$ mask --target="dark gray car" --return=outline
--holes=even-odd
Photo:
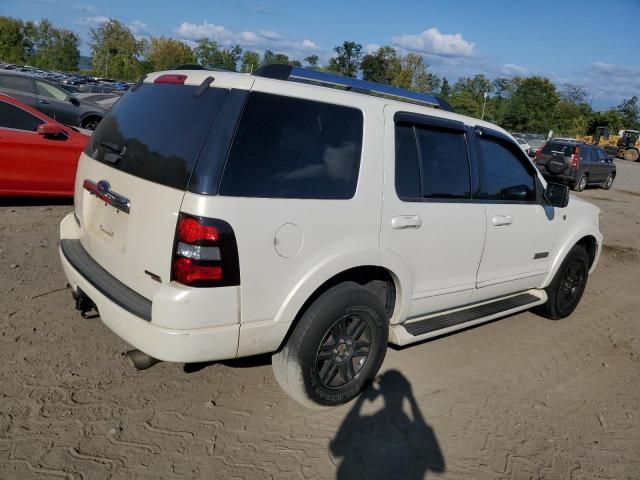
[[[608,158],[603,149],[595,145],[566,140],[549,140],[535,158],[535,163],[545,178],[555,182],[564,182],[577,191],[582,191],[588,185],[596,185],[606,189],[610,189],[616,176],[616,167],[612,160]]]
[[[84,128],[94,130],[100,121],[107,114],[107,109],[95,104],[78,99],[54,83],[31,75],[9,71],[0,71],[0,91],[40,111],[61,123]]]

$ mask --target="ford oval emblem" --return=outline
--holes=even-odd
[[[110,185],[108,181],[104,180],[100,180],[97,184],[97,189],[100,194],[106,194],[110,192]]]

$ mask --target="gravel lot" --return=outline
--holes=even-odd
[[[603,255],[576,312],[565,321],[552,322],[527,312],[400,350],[389,349],[378,385],[359,401],[331,411],[313,412],[298,406],[280,391],[273,377],[268,356],[206,365],[160,364],[144,372],[135,371],[124,354],[128,347],[97,320],[85,320],[75,312],[58,260],[58,223],[72,205],[40,203],[28,205],[9,198],[0,207],[0,479],[174,479],[440,478],[465,479],[640,479],[640,187],[640,165],[619,161],[617,180],[612,191],[590,189],[578,195],[595,202],[603,211],[601,225],[606,240]]]

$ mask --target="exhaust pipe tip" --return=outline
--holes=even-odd
[[[130,359],[137,370],[145,370],[160,362],[161,361],[139,350],[135,349],[133,350],[127,351],[127,355]]]

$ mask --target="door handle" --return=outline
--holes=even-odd
[[[39,100],[39,103],[42,104],[49,104],[49,101],[43,100]]]
[[[513,220],[511,216],[507,216],[497,215],[492,217],[492,225],[495,226],[500,226],[513,224],[512,223]]]
[[[416,229],[421,227],[422,223],[421,217],[414,215],[405,215],[401,216],[396,216],[391,219],[391,225],[393,229],[406,229],[411,228]]]

